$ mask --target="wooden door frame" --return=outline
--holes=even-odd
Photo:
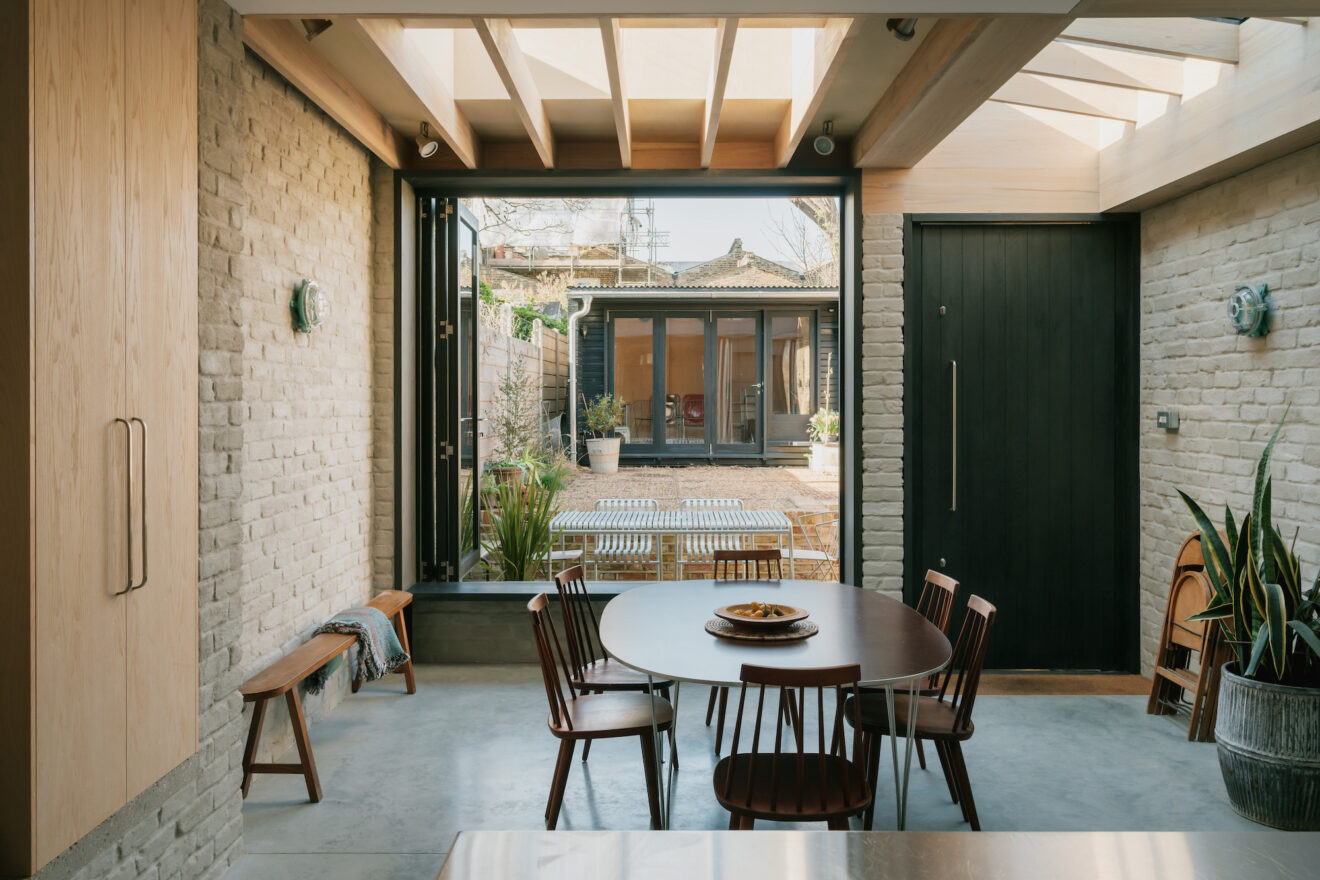
[[[903,510],[904,533],[903,596],[910,603],[916,601],[924,573],[919,552],[922,545],[923,451],[920,439],[923,431],[922,390],[921,227],[927,225],[1015,226],[1112,224],[1127,230],[1117,237],[1119,278],[1126,276],[1128,283],[1116,298],[1115,465],[1119,477],[1115,501],[1115,542],[1120,551],[1115,568],[1118,585],[1115,613],[1125,669],[1117,671],[1138,672],[1140,667],[1139,615],[1140,611],[1139,571],[1140,549],[1139,493],[1140,271],[1140,214],[1024,214],[1002,215],[970,214],[904,214],[904,306],[904,415]]]

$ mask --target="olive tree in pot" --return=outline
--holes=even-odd
[[[1272,519],[1271,459],[1282,421],[1263,451],[1256,470],[1252,507],[1239,526],[1226,505],[1223,538],[1197,503],[1180,491],[1200,530],[1213,597],[1206,611],[1192,619],[1218,620],[1236,657],[1223,668],[1215,733],[1221,770],[1233,808],[1252,821],[1287,830],[1320,830],[1320,664],[1320,577],[1303,593],[1299,560]]]
[[[586,441],[591,472],[599,474],[612,474],[617,472],[621,439],[616,436],[606,436],[622,423],[623,415],[622,404],[610,394],[606,393],[595,397],[584,409],[584,419],[586,427],[593,436],[589,436]]]

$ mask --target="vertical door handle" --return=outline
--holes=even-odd
[[[957,447],[957,421],[958,408],[957,375],[958,364],[956,360],[951,360],[951,493],[950,512],[957,512],[957,488],[958,484],[957,473],[958,460]]]
[[[133,567],[133,552],[135,543],[135,535],[133,515],[132,494],[134,482],[134,473],[133,469],[134,455],[133,428],[129,420],[117,416],[114,420],[116,424],[123,424],[127,432],[127,479],[125,488],[126,494],[125,500],[126,506],[127,536],[126,554],[127,576],[127,586],[123,589],[116,591],[115,596],[123,595],[131,591],[134,586]]]
[[[142,576],[141,582],[130,587],[134,590],[139,589],[147,584],[149,573],[148,538],[148,491],[146,474],[148,467],[148,430],[147,423],[139,417],[134,416],[130,421],[138,423],[141,427],[142,441],[141,462],[142,466],[140,479],[141,491],[141,515],[142,519],[141,542]]]

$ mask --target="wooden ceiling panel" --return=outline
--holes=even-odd
[[[460,100],[456,102],[460,110],[466,117],[477,135],[484,141],[488,139],[506,141],[522,139],[526,137],[526,132],[508,100]]]
[[[544,99],[543,103],[556,140],[589,141],[604,140],[616,136],[611,102],[605,99],[589,100]]]
[[[1120,120],[1135,123],[1138,118],[1138,92],[1134,90],[1024,73],[1020,73],[1013,77],[992,96],[991,100],[1000,102]]]
[[[790,99],[740,99],[730,98],[725,101],[720,123],[718,138],[719,142],[756,141],[772,142],[790,108]]]
[[[1068,40],[1179,57],[1197,58],[1228,63],[1237,63],[1239,54],[1239,26],[1229,23],[1188,18],[1150,18],[1135,20],[1116,18],[1078,19],[1062,32],[1061,38]]]
[[[632,123],[632,134],[635,150],[637,141],[700,143],[705,107],[705,101],[697,99],[668,100],[656,99],[628,99],[629,113]]]
[[[1183,90],[1183,64],[1179,59],[1056,40],[1046,47],[1023,68],[1023,72],[1041,74],[1101,84],[1159,92],[1174,95],[1181,95]]]

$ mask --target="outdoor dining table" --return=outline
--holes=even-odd
[[[795,576],[793,531],[792,522],[784,512],[776,510],[571,510],[560,512],[552,519],[551,530],[560,534],[562,550],[564,537],[571,536],[632,535],[650,535],[657,538],[656,564],[658,579],[664,568],[659,538],[668,535],[676,536],[675,553],[679,554],[677,536],[704,535],[773,535],[778,537],[782,548],[786,544],[789,577]]]
[[[606,605],[600,621],[601,643],[611,657],[653,680],[674,680],[674,723],[676,727],[679,685],[683,682],[740,688],[742,664],[795,669],[809,669],[858,663],[862,686],[884,688],[890,731],[896,734],[894,698],[895,687],[906,686],[911,707],[901,772],[896,737],[890,736],[895,783],[898,830],[904,829],[909,774],[917,713],[917,693],[924,678],[945,668],[953,652],[948,638],[914,609],[882,594],[835,582],[783,580],[739,581],[694,580],[646,584],[621,593]],[[740,641],[712,636],[704,627],[716,608],[754,600],[805,608],[820,630],[809,638],[791,641]],[[664,827],[668,827],[675,762],[671,761],[667,784],[661,786],[661,814]],[[658,742],[657,765],[663,765],[663,745],[652,714],[653,732]]]

